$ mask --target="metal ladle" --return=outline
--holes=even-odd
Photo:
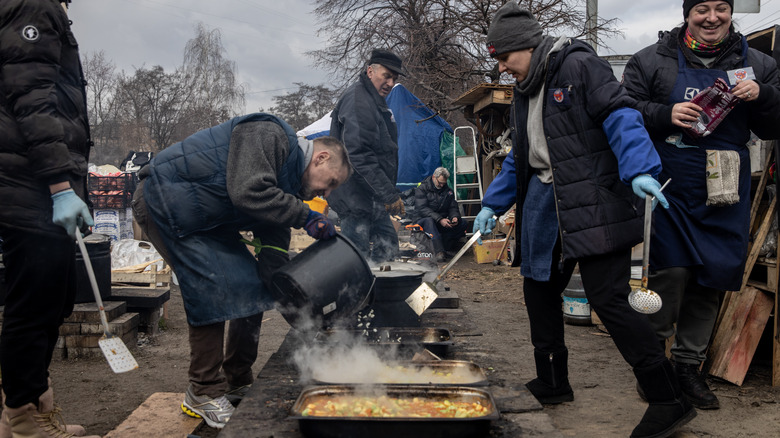
[[[649,269],[649,258],[651,231],[652,209],[653,201],[656,197],[647,195],[645,205],[644,232],[642,274],[641,287],[630,292],[628,296],[628,301],[631,307],[638,312],[646,314],[652,314],[658,312],[662,306],[662,300],[659,294],[647,288]],[[662,191],[669,183],[672,179],[668,179],[663,185],[660,190]]]

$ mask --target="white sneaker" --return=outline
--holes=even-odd
[[[186,389],[184,401],[181,406],[184,413],[195,418],[202,418],[211,427],[219,429],[223,428],[229,420],[235,409],[228,399],[224,395],[216,398],[212,398],[207,396],[196,396],[193,391],[191,385]]]

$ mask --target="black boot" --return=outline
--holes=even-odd
[[[635,369],[634,372],[638,382],[647,397],[649,405],[639,424],[635,427],[630,438],[662,438],[670,436],[682,426],[687,423],[696,416],[696,411],[683,395],[678,384],[674,369],[670,362],[666,360],[660,365],[650,369],[644,370]]]
[[[675,367],[679,384],[682,391],[687,397],[691,404],[700,409],[719,409],[719,400],[707,385],[705,378],[699,371],[699,365],[682,363],[676,362]]]
[[[568,370],[567,366],[568,350],[565,349],[561,351],[552,353],[546,352],[534,351],[534,355],[537,373],[537,377],[525,385],[538,401],[543,404],[557,404],[574,400],[573,391],[568,380]]]

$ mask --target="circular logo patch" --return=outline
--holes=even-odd
[[[560,89],[558,89],[554,91],[553,96],[556,102],[560,103],[563,102],[564,98],[564,95],[562,90]]]
[[[747,72],[744,70],[740,69],[735,72],[735,77],[739,80],[744,80],[747,76]]]
[[[29,42],[33,42],[37,41],[40,37],[39,29],[32,25],[28,25],[23,28],[22,33],[22,37]]]

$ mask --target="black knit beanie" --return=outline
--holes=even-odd
[[[537,47],[542,40],[542,29],[540,25],[529,11],[521,8],[515,1],[509,1],[498,10],[491,23],[487,35],[487,46],[491,57],[495,57],[508,52]]]
[[[684,19],[687,19],[691,9],[698,4],[705,2],[710,0],[683,0],[683,11]],[[733,15],[734,4],[733,0],[722,0],[730,5],[732,14]]]

